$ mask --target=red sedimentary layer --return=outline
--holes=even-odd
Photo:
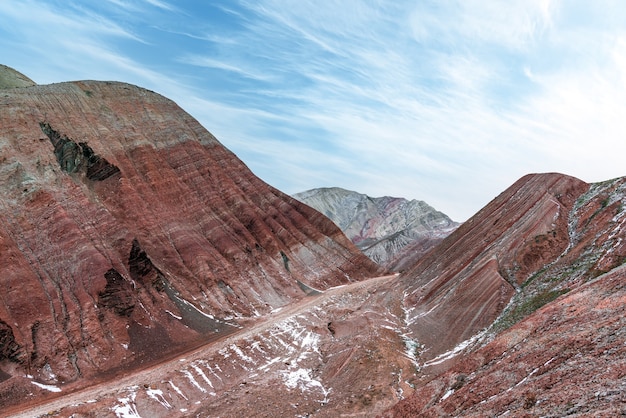
[[[626,376],[626,350],[623,343],[626,338],[626,271],[621,267],[577,289],[539,310],[525,320],[499,335],[491,342],[474,352],[460,358],[453,368],[417,390],[414,395],[399,403],[384,415],[389,417],[498,416],[509,414],[513,416],[596,416],[610,417],[623,415],[626,405],[624,394],[624,380]]]
[[[528,175],[521,179],[491,202],[402,275],[403,291],[406,295],[404,304],[410,311],[407,318],[417,340],[426,347],[423,360],[432,359],[489,326],[503,310],[519,285],[525,281],[528,275],[552,260],[568,246],[568,214],[575,201],[588,187],[585,183],[574,178],[556,174]]]
[[[3,90],[0,96],[0,286],[0,406],[19,412],[39,390],[30,381],[61,386],[70,399],[77,386],[99,381],[97,398],[63,406],[62,414],[107,414],[117,407],[131,404],[146,416],[182,416],[193,413],[225,416],[280,415],[287,409],[300,416],[376,415],[400,400],[385,416],[562,416],[567,414],[614,416],[626,411],[623,382],[626,374],[624,267],[626,256],[626,178],[591,185],[561,174],[540,174],[523,177],[415,263],[403,259],[404,272],[399,279],[386,278],[335,288],[320,295],[313,288],[323,289],[383,273],[325,217],[261,182],[231,153],[174,103],[154,93],[121,83],[81,82]],[[193,344],[203,344],[232,331],[238,322],[250,327],[203,347],[188,361],[175,354]],[[168,358],[158,366],[125,376],[124,384],[113,385],[118,370]],[[301,299],[308,293],[317,296],[279,311],[273,309]]]
[[[0,296],[0,363],[5,377],[18,367],[43,381],[65,382],[150,358],[156,358],[184,343],[208,337],[230,328],[223,318],[249,317],[304,297],[297,281],[316,288],[324,288],[381,274],[382,269],[363,256],[328,219],[257,179],[240,160],[173,102],[147,90],[120,83],[82,82],[4,90],[0,99],[0,195],[0,259],[2,292]]]

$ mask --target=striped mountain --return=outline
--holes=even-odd
[[[459,224],[453,221],[446,215],[436,210],[423,201],[385,196],[376,198],[356,192],[336,187],[330,188],[318,188],[295,194],[295,198],[317,210],[328,217],[371,259],[394,270],[401,270],[413,262],[457,228]]]

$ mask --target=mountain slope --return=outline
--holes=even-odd
[[[224,416],[285,415],[328,417],[346,416],[479,416],[508,414],[561,416],[565,413],[610,416],[622,410],[625,349],[623,344],[624,274],[620,264],[626,254],[622,243],[626,178],[591,185],[560,174],[539,174],[520,179],[408,271],[396,279],[388,277],[336,287],[279,311],[263,314],[254,324],[199,350],[105,386],[99,386],[16,416],[29,416],[29,412],[60,408],[59,414],[103,415],[114,411],[120,417],[126,410],[140,416],[186,416],[194,414]],[[611,271],[598,279],[599,267]]]
[[[625,399],[619,396],[625,372],[626,346],[617,342],[623,326],[625,244],[624,237],[626,190],[626,177],[589,185],[576,179],[558,174],[526,175],[457,230],[402,277],[397,290],[404,295],[405,318],[419,347],[420,372],[415,380],[416,392],[388,412],[388,416],[490,416],[510,413],[555,416],[584,413],[614,416],[614,412],[624,410]],[[598,376],[590,382],[585,376]]]
[[[498,317],[527,278],[546,264],[554,260],[569,244],[568,215],[576,200],[589,186],[578,179],[557,174],[528,175],[518,181],[457,229],[438,246],[402,275],[398,292],[402,292],[403,307],[414,336],[426,349],[422,360],[431,360],[487,327]]]
[[[363,194],[335,187],[333,188],[318,188],[295,194],[295,198],[319,211],[328,217],[367,255],[373,260],[383,265],[392,266],[399,262],[399,254],[413,256],[417,251],[425,252],[459,226],[444,214],[437,211],[422,201],[388,197],[373,198]]]
[[[340,229],[321,214],[259,181],[239,160],[174,103],[154,93],[127,84],[89,81],[18,88],[12,80],[0,97],[0,416],[142,416],[146,417],[221,416],[443,416],[542,415],[615,416],[625,411],[626,348],[624,344],[626,177],[594,184],[556,173],[526,175],[420,258],[405,257],[402,275],[379,277],[385,270],[360,253]],[[391,199],[382,206],[395,207]]]
[[[2,293],[0,297],[0,370],[0,400],[16,402],[21,398],[9,378],[27,373],[41,382],[56,384],[136,365],[237,329],[236,321],[262,314],[304,297],[306,286],[322,289],[380,274],[384,270],[362,255],[334,224],[313,210],[260,181],[239,160],[175,103],[150,91],[122,83],[85,81],[2,90],[0,101],[0,257]]]
[[[419,388],[412,396],[400,402],[384,415],[388,417],[493,416],[578,416],[613,417],[623,415],[626,410],[625,384],[626,372],[626,351],[624,344],[626,337],[626,269],[621,267],[583,285],[540,309],[520,323],[496,336],[484,346],[460,357],[453,368]]]

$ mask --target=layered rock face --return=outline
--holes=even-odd
[[[373,198],[363,194],[335,187],[314,189],[293,195],[295,198],[319,211],[328,217],[372,260],[396,270],[402,269],[406,264],[407,256],[414,261],[459,226],[448,217],[422,201],[390,197]]]
[[[510,329],[495,335],[492,341],[459,357],[454,367],[417,389],[415,393],[386,412],[384,417],[499,416],[579,416],[610,417],[623,416],[626,411],[625,383],[626,371],[626,270],[620,267],[581,286],[543,307]]]
[[[626,217],[626,178],[591,185],[557,173],[524,176],[399,278],[385,277],[330,289],[303,302],[264,315],[250,328],[241,330],[198,351],[109,384],[109,389],[95,389],[68,400],[59,412],[63,416],[83,416],[130,412],[140,416],[313,416],[320,417],[353,416],[543,416],[616,416],[624,411],[623,384],[626,356],[624,341],[624,267],[619,266],[626,258],[623,228]],[[150,265],[136,248],[132,252],[139,272]],[[150,267],[152,283],[159,274]],[[111,276],[112,290],[118,278]]]
[[[516,416],[560,416],[580,413],[598,416],[614,416],[625,411],[626,401],[623,397],[623,380],[626,375],[626,348],[623,343],[624,278],[626,209],[626,177],[590,185],[573,178],[556,174],[542,174],[523,177],[463,225],[403,276],[398,291],[403,293],[406,320],[419,349],[420,371],[415,393],[390,410],[385,416],[493,416],[511,413]]]
[[[194,342],[206,341],[238,328],[237,321],[264,313],[305,297],[302,286],[322,289],[378,275],[384,270],[361,254],[335,225],[319,213],[257,179],[242,162],[173,102],[153,92],[122,83],[86,81],[0,90],[0,284],[0,378],[9,386],[11,375],[28,373],[43,382],[62,383],[160,358]]]
[[[462,225],[402,276],[398,291],[402,293],[406,318],[417,341],[425,347],[422,360],[431,361],[491,325],[502,312],[516,292],[530,275],[556,259],[569,245],[568,216],[579,196],[586,191],[589,185],[577,179],[557,174],[540,174],[522,178]]]
[[[590,185],[571,177],[553,173],[524,176],[419,259],[404,246],[403,274],[363,281],[385,271],[366,257],[322,214],[264,184],[200,125],[170,101],[154,93],[122,83],[80,82],[18,88],[12,80],[0,97],[0,416],[142,416],[146,417],[223,416],[565,416],[615,416],[626,413],[623,382],[626,377],[625,313],[626,177]]]

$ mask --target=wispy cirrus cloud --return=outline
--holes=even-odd
[[[198,119],[266,181],[289,193],[320,186],[339,186],[378,196],[387,194],[422,199],[459,220],[467,218],[524,173],[539,171],[560,171],[592,182],[624,174],[620,157],[626,149],[622,136],[626,115],[623,99],[626,84],[626,5],[619,1],[514,0],[509,2],[486,2],[481,0],[407,1],[343,1],[235,0],[219,4],[157,0],[111,1],[80,6],[45,0],[0,3],[0,17],[16,28],[1,33],[0,46],[15,67],[39,82],[84,78],[118,79],[151,88],[175,100]]]
[[[277,27],[283,28],[283,37],[298,35],[307,60],[284,57],[290,72],[305,79],[302,90],[284,92],[301,102],[294,116],[323,126],[334,143],[330,152],[361,163],[342,182],[352,187],[363,184],[359,190],[378,194],[414,190],[416,196],[445,207],[456,206],[452,201],[473,202],[475,210],[525,172],[558,170],[592,180],[611,174],[598,162],[589,165],[589,137],[606,126],[619,125],[621,109],[616,96],[606,91],[619,81],[611,72],[612,64],[589,76],[606,63],[607,47],[602,25],[584,28],[587,43],[563,47],[563,38],[574,40],[580,35],[577,25],[567,19],[566,4],[548,1],[524,2],[497,5],[480,2],[458,2],[438,3],[406,13],[407,9],[381,10],[362,8],[353,13],[351,7],[322,7],[322,15],[311,9],[287,8],[279,1],[249,7],[269,21],[250,29],[258,36],[277,37]],[[367,171],[381,173],[378,181],[361,181]],[[605,132],[601,144],[617,146],[610,133]],[[604,104],[594,103],[593,91],[601,92]],[[618,164],[610,164],[614,174],[621,169]],[[491,195],[480,193],[487,184]],[[390,179],[406,179],[396,186]],[[548,82],[541,82],[536,72],[542,74]],[[590,62],[584,61],[591,52],[595,56]],[[468,187],[467,180],[475,182],[477,187]],[[404,173],[416,173],[410,181]],[[619,126],[608,130],[618,134]]]

